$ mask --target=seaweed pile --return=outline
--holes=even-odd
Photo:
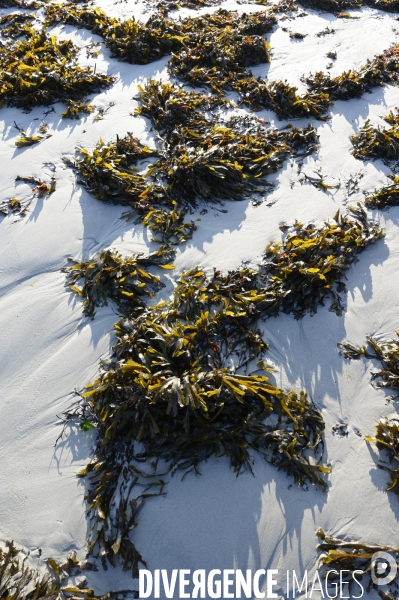
[[[371,158],[394,159],[399,158],[399,128],[398,117],[393,115],[392,112],[384,119],[388,122],[393,123],[392,128],[386,129],[372,126],[368,118],[365,123],[360,129],[358,134],[351,137],[351,141],[354,149],[352,153],[355,158],[362,160]]]
[[[292,312],[298,318],[309,312],[315,312],[328,296],[333,298],[332,310],[340,314],[342,306],[339,294],[344,288],[342,280],[360,252],[384,234],[376,224],[367,222],[364,210],[352,208],[352,217],[335,215],[335,223],[320,226],[295,224],[295,230],[283,244],[270,244],[258,269],[242,268],[224,275],[215,270],[210,278],[199,268],[182,274],[171,300],[151,307],[138,306],[135,296],[124,296],[124,316],[115,326],[117,339],[111,360],[102,365],[99,378],[84,391],[74,409],[68,415],[97,428],[98,438],[94,457],[80,475],[88,478],[88,496],[89,514],[93,522],[88,551],[106,556],[113,565],[118,560],[137,577],[139,563],[144,562],[129,536],[137,524],[137,515],[147,498],[164,492],[164,477],[167,473],[198,471],[199,464],[212,456],[227,456],[234,471],[252,470],[253,451],[284,471],[302,486],[308,482],[327,487],[322,475],[330,470],[322,464],[324,422],[321,414],[303,392],[286,392],[275,387],[262,372],[271,370],[263,358],[268,347],[258,328],[259,319],[277,315],[279,311]],[[131,289],[127,278],[111,279],[105,266],[97,269],[96,289],[112,285],[115,291],[106,293],[111,298]],[[79,266],[80,274],[90,286],[91,271]]]
[[[321,541],[317,548],[323,552],[319,562],[318,569],[322,570],[322,575],[325,577],[329,572],[329,580],[333,589],[340,577],[340,572],[345,570],[353,574],[358,570],[357,580],[362,581],[362,586],[368,591],[373,587],[378,590],[378,583],[375,583],[371,577],[372,572],[376,574],[378,580],[378,560],[374,555],[379,552],[387,553],[391,554],[396,563],[399,558],[399,548],[370,543],[363,542],[356,540],[344,540],[328,535],[320,528],[317,532],[317,535]],[[380,590],[380,597],[387,599],[394,598]],[[354,579],[349,580],[349,594],[350,594]],[[393,583],[397,583],[398,576],[391,580]],[[350,576],[345,574],[345,579]],[[356,589],[356,595],[360,591]],[[346,588],[342,594],[347,592]]]
[[[76,575],[80,575],[85,568],[90,568],[89,564],[79,562],[74,553],[69,556],[64,564],[60,565],[53,559],[46,560],[47,571],[36,570],[27,564],[28,554],[15,546],[13,542],[6,542],[6,549],[0,548],[0,590],[3,598],[10,600],[64,600],[68,598],[86,600],[97,600],[92,589],[87,589],[85,579],[76,584],[70,583],[70,578]],[[111,596],[107,595],[100,600],[107,600]]]
[[[224,122],[216,113],[217,106],[228,105],[227,100],[196,92],[190,92],[171,84],[162,84],[152,80],[140,89],[139,100],[141,105],[137,112],[149,118],[159,133],[157,150],[151,150],[130,135],[106,145],[101,139],[94,151],[80,150],[80,155],[67,163],[78,171],[78,179],[96,198],[132,207],[144,225],[149,227],[156,241],[163,243],[179,243],[190,238],[196,224],[182,221],[188,206],[195,206],[202,200],[216,202],[226,199],[239,200],[254,192],[262,193],[270,184],[266,177],[281,168],[286,157],[309,154],[317,148],[318,138],[312,125],[299,129],[291,126],[279,131],[272,128],[264,128],[264,122],[252,117],[233,117]],[[146,170],[139,171],[134,165],[147,158],[152,160]]]
[[[270,243],[266,250],[266,258],[261,268],[266,278],[266,289],[273,300],[267,310],[268,314],[277,315],[279,311],[293,312],[298,319],[307,312],[316,313],[318,304],[323,304],[326,298],[331,297],[332,303],[329,310],[334,311],[339,316],[344,310],[340,293],[345,290],[344,273],[357,259],[357,253],[382,237],[385,232],[374,222],[369,222],[365,212],[359,204],[357,208],[351,207],[352,219],[347,215],[341,217],[338,211],[334,218],[335,223],[326,223],[318,228],[312,224],[305,226],[297,224],[295,234],[289,235],[284,244]]]
[[[37,105],[48,105],[55,102],[80,101],[92,93],[97,92],[113,83],[114,78],[95,73],[88,67],[83,69],[77,65],[76,60],[78,49],[71,40],[58,41],[55,36],[49,36],[44,30],[40,32],[33,32],[29,38],[17,41],[12,46],[0,45],[0,102],[28,110]]]
[[[231,468],[238,474],[245,468],[252,469],[253,451],[292,476],[301,486],[308,482],[326,486],[322,475],[330,469],[319,464],[322,455],[324,423],[320,413],[303,392],[284,392],[270,383],[265,375],[256,373],[265,369],[262,356],[267,347],[256,327],[256,320],[265,296],[252,287],[256,273],[243,269],[224,276],[215,271],[213,278],[207,279],[200,269],[183,274],[170,302],[164,302],[120,320],[116,325],[118,341],[114,347],[112,360],[103,366],[99,379],[89,386],[82,395],[81,418],[95,425],[99,434],[95,457],[80,474],[89,478],[89,514],[93,521],[89,544],[89,552],[100,552],[112,562],[119,561],[137,577],[138,564],[143,561],[129,536],[137,524],[137,513],[148,496],[163,492],[165,482],[161,477],[168,473],[198,471],[199,464],[212,456],[228,456]],[[256,372],[246,373],[248,366],[258,358]],[[144,488],[140,496],[131,496],[138,484]]]
[[[15,38],[23,36],[30,36],[32,33],[32,26],[36,18],[32,14],[22,13],[13,13],[11,14],[0,17],[0,35],[6,38]]]
[[[369,91],[375,87],[382,86],[389,83],[394,83],[398,80],[399,64],[399,45],[394,45],[383,53],[370,60],[362,67],[358,70],[351,70],[333,78],[328,74],[322,72],[318,72],[314,75],[303,77],[303,82],[307,84],[310,92],[321,94],[327,94],[331,101],[338,100],[347,100],[361,97],[364,93]]]
[[[140,254],[134,257],[123,258],[117,251],[103,250],[89,261],[80,263],[69,259],[72,264],[62,269],[67,275],[67,286],[81,297],[85,298],[83,305],[84,314],[93,318],[95,313],[95,307],[107,305],[109,299],[115,302],[122,312],[126,307],[131,311],[134,307],[145,306],[141,297],[146,296],[152,298],[156,292],[164,285],[159,277],[150,274],[144,267],[151,265],[158,265],[164,268],[174,268],[168,261],[173,260],[174,253],[163,248],[147,256]],[[84,283],[81,289],[76,285],[82,278]]]
[[[160,13],[151,16],[144,25],[133,18],[123,21],[110,17],[99,8],[82,8],[71,4],[51,4],[46,7],[46,25],[53,25],[60,22],[86,28],[102,36],[112,55],[120,60],[138,64],[146,64],[173,52],[197,49],[199,64],[216,66],[227,49],[234,54],[228,63],[234,68],[234,58],[239,59],[241,63],[245,61],[244,53],[249,52],[248,60],[268,60],[267,47],[264,39],[257,37],[271,31],[276,22],[276,18],[271,11],[267,12],[240,15],[236,12],[221,9],[215,13],[193,18],[187,18],[180,21],[170,20]],[[254,49],[250,48],[252,37],[254,42]],[[260,47],[257,52],[255,46]],[[241,51],[236,47],[241,46]]]

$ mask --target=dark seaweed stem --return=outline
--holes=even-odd
[[[102,366],[99,378],[84,391],[79,402],[82,427],[89,423],[97,428],[98,440],[95,455],[81,475],[87,477],[89,513],[93,523],[89,543],[90,551],[108,558],[112,565],[118,560],[136,576],[142,559],[130,537],[137,524],[137,514],[147,497],[163,493],[165,473],[198,471],[201,462],[211,457],[227,456],[231,467],[237,474],[252,467],[254,452],[290,476],[301,486],[310,483],[326,488],[324,476],[330,469],[322,464],[324,420],[305,392],[285,391],[274,386],[263,373],[271,368],[263,361],[267,346],[259,330],[259,320],[282,312],[293,313],[298,319],[331,298],[331,309],[340,314],[343,308],[340,295],[346,270],[355,262],[357,254],[381,237],[384,232],[374,223],[368,222],[364,211],[359,207],[346,216],[335,215],[334,221],[319,227],[297,223],[283,244],[273,243],[268,246],[263,261],[257,269],[243,268],[224,275],[217,271],[209,278],[200,268],[182,274],[171,300],[137,310],[136,298],[126,297],[125,316],[115,326],[117,339],[111,360]],[[79,291],[88,298],[92,277],[91,267],[77,265],[84,282]],[[113,286],[110,272],[97,266],[96,287]],[[131,289],[130,281],[116,274],[114,298]]]

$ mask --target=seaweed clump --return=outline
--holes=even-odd
[[[32,35],[32,25],[36,19],[32,14],[22,13],[13,13],[11,14],[0,17],[0,33],[3,37],[10,38],[17,38],[23,36],[28,36]]]
[[[321,464],[324,424],[321,414],[303,392],[285,392],[271,384],[265,375],[245,372],[250,364],[258,358],[258,371],[266,368],[261,358],[267,347],[255,325],[265,296],[253,288],[257,274],[248,269],[234,271],[225,276],[216,271],[209,280],[200,269],[183,274],[170,302],[162,302],[136,315],[125,317],[116,324],[117,342],[110,362],[103,367],[99,379],[87,387],[82,395],[80,416],[97,427],[98,441],[95,456],[80,475],[89,477],[89,513],[93,521],[89,542],[89,552],[100,552],[113,563],[118,559],[137,576],[139,563],[144,562],[128,535],[137,525],[137,513],[148,496],[163,492],[165,481],[162,477],[168,473],[197,471],[201,462],[211,457],[228,456],[231,467],[237,474],[247,468],[252,470],[252,451],[257,453],[303,485],[308,482],[326,486],[322,475],[330,470]],[[132,489],[143,485],[144,491],[135,496]]]
[[[392,180],[392,184],[390,184],[374,191],[374,193],[369,196],[365,197],[365,205],[369,208],[378,209],[382,210],[390,206],[399,206],[399,176],[391,174],[387,176]]]
[[[76,63],[76,57],[78,49],[71,40],[57,41],[55,36],[49,36],[43,31],[34,34],[27,39],[17,41],[11,46],[0,46],[0,102],[28,110],[37,105],[48,105],[55,102],[80,101],[91,93],[97,92],[113,83],[114,78],[94,73],[89,67],[81,68]]]
[[[197,92],[189,92],[171,84],[162,84],[152,80],[139,89],[139,114],[149,117],[159,133],[157,150],[151,150],[129,135],[107,145],[101,139],[94,151],[82,150],[76,158],[68,163],[78,171],[78,177],[88,190],[101,200],[130,206],[144,225],[149,227],[156,241],[163,243],[180,243],[190,238],[196,223],[183,221],[186,210],[202,201],[216,202],[226,199],[240,200],[251,193],[260,193],[271,186],[266,176],[278,170],[289,155],[305,155],[315,150],[318,144],[318,137],[312,125],[302,128],[289,127],[281,131],[271,128],[266,129],[262,121],[252,117],[234,117],[226,121],[216,114],[216,108],[230,104],[226,100]],[[134,165],[147,158],[152,160],[146,169],[139,171]]]
[[[69,598],[79,598],[83,600],[96,600],[93,590],[86,587],[86,580],[76,584],[70,583],[70,578],[76,575],[80,575],[84,569],[93,568],[90,564],[78,562],[74,552],[69,556],[64,564],[59,564],[53,559],[46,560],[47,571],[39,570],[27,564],[29,554],[16,547],[13,542],[5,542],[6,549],[0,548],[0,581],[2,597],[12,600],[65,600]],[[111,595],[104,595],[100,600],[108,600]]]
[[[369,222],[364,210],[358,205],[357,209],[351,206],[350,210],[355,219],[351,219],[348,215],[340,216],[338,211],[334,218],[335,223],[326,223],[319,228],[312,224],[305,226],[298,224],[295,233],[288,236],[284,244],[272,243],[266,248],[265,260],[261,267],[266,279],[266,289],[272,301],[267,313],[277,315],[280,310],[294,313],[297,318],[302,317],[307,312],[317,312],[317,304],[323,304],[326,297],[332,297],[333,301],[329,309],[340,315],[344,309],[339,293],[345,290],[344,277],[345,272],[357,259],[357,254],[384,235],[384,231],[374,222]]]
[[[252,466],[254,452],[289,475],[299,484],[314,483],[326,488],[323,475],[330,470],[322,464],[324,422],[321,414],[304,392],[286,392],[274,386],[262,372],[270,369],[263,359],[267,346],[258,328],[259,319],[278,314],[279,310],[294,313],[298,318],[307,312],[315,311],[327,296],[333,296],[335,310],[339,313],[342,309],[335,286],[342,292],[341,280],[358,253],[384,234],[375,224],[367,223],[364,210],[353,210],[354,219],[336,216],[335,224],[325,224],[321,227],[296,225],[296,232],[281,245],[273,244],[267,249],[263,263],[257,269],[243,268],[224,275],[218,270],[209,278],[200,268],[183,273],[170,301],[137,311],[134,302],[115,327],[117,339],[111,360],[102,366],[100,377],[81,394],[79,403],[69,415],[97,427],[98,441],[94,458],[79,475],[89,478],[89,514],[93,521],[89,544],[89,552],[100,552],[114,564],[118,559],[136,575],[142,558],[129,536],[137,524],[137,515],[147,498],[164,492],[166,473],[197,471],[201,462],[213,456],[228,456],[231,468],[237,473]]]
[[[367,120],[364,125],[360,128],[359,133],[351,137],[352,144],[354,149],[352,153],[357,159],[364,160],[369,158],[396,159],[399,157],[399,129],[398,116],[394,116],[392,112],[384,119],[388,122],[393,123],[392,127],[388,129],[382,129],[378,127],[374,127],[370,124],[370,120]]]
[[[134,307],[144,307],[143,298],[145,296],[152,298],[155,292],[165,286],[159,278],[149,273],[144,267],[151,265],[158,265],[165,268],[170,268],[174,266],[168,263],[173,257],[173,252],[162,249],[148,256],[140,254],[134,257],[124,258],[116,251],[104,250],[88,261],[80,263],[69,259],[72,264],[62,269],[67,275],[67,286],[81,297],[85,298],[83,305],[84,314],[93,318],[95,313],[95,307],[107,305],[109,300],[114,301],[122,311],[127,307],[131,312]],[[84,284],[81,288],[76,285],[82,279]]]
[[[347,100],[360,97],[366,92],[370,91],[373,88],[398,81],[399,63],[399,45],[394,45],[382,54],[377,56],[373,60],[368,60],[366,64],[358,70],[353,70],[346,72],[339,76],[333,77],[321,71],[303,78],[304,83],[306,83],[310,92],[327,94],[331,100]]]

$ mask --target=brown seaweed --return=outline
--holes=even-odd
[[[312,312],[329,296],[333,298],[333,309],[339,314],[343,308],[338,293],[343,290],[342,278],[345,272],[356,259],[357,254],[384,234],[376,224],[368,223],[364,210],[352,209],[353,218],[335,216],[335,223],[326,223],[322,227],[295,225],[296,233],[289,236],[283,245],[272,244],[267,248],[263,262],[258,269],[243,268],[223,275],[217,270],[211,278],[198,268],[182,275],[171,300],[136,312],[132,302],[132,312],[115,325],[117,340],[111,360],[104,364],[99,377],[80,397],[79,405],[70,415],[95,426],[99,436],[95,455],[81,475],[89,478],[88,504],[93,524],[90,535],[89,552],[100,553],[114,565],[119,560],[137,576],[139,563],[144,561],[128,534],[137,526],[137,515],[147,498],[164,492],[164,476],[169,472],[197,472],[201,462],[211,457],[227,455],[234,472],[252,468],[252,453],[256,452],[303,485],[308,482],[326,486],[322,475],[330,470],[321,464],[324,424],[321,414],[304,393],[286,392],[275,387],[261,372],[270,369],[263,359],[267,346],[258,328],[258,319],[277,314],[281,310],[294,313],[298,318],[307,312]],[[160,472],[159,461],[166,466]]]
[[[349,578],[349,590],[341,588],[343,594],[348,591],[350,595],[354,580],[353,575],[357,571],[357,581],[362,581],[362,587],[369,591],[371,587],[378,589],[378,584],[372,577],[378,576],[378,570],[375,563],[379,561],[374,555],[379,552],[390,554],[396,563],[399,558],[399,549],[389,546],[355,540],[349,540],[338,538],[328,535],[321,528],[317,531],[317,535],[321,541],[317,547],[322,553],[317,566],[324,578],[329,572],[329,581],[332,585],[332,591],[336,585],[336,581],[340,582],[340,573],[346,571],[352,574],[352,578],[345,574],[345,578]],[[398,580],[396,575],[391,581]],[[356,593],[359,593],[360,589],[356,589]],[[386,563],[383,570],[386,570]]]
[[[378,209],[382,210],[388,207],[393,206],[399,206],[399,177],[396,175],[388,175],[389,178],[392,179],[392,184],[383,187],[375,190],[373,194],[370,195],[365,198],[365,205],[369,208]]]
[[[387,487],[387,491],[391,491],[399,496],[399,468],[398,464],[399,458],[399,419],[396,417],[386,418],[388,417],[382,417],[377,424],[375,435],[374,437],[366,436],[366,441],[370,443],[375,443],[377,447],[381,452],[384,458],[388,457],[389,466],[383,458],[377,464],[378,467],[390,473],[390,481]]]
[[[355,220],[351,219],[349,215],[340,216],[338,211],[334,218],[335,223],[327,223],[318,228],[311,224],[306,226],[298,225],[294,234],[289,235],[283,245],[276,243],[270,244],[266,250],[265,261],[261,267],[266,279],[266,290],[270,299],[267,313],[276,315],[280,310],[294,313],[297,319],[307,312],[317,312],[317,304],[324,304],[325,298],[332,298],[330,309],[340,315],[343,311],[342,299],[339,294],[345,290],[344,277],[345,272],[357,259],[357,253],[383,237],[384,231],[374,222],[369,222],[364,210],[360,206],[349,208]]]
[[[382,368],[371,375],[373,381],[375,381],[377,387],[387,388],[391,388],[399,393],[399,340],[392,339],[385,343],[378,343],[376,339],[370,336],[366,336],[367,344],[361,347],[354,346],[351,342],[345,341],[337,345],[343,351],[345,358],[354,359],[358,359],[362,357],[377,359],[380,363]],[[399,336],[399,332],[395,333]]]
[[[95,73],[89,68],[81,68],[76,63],[76,57],[78,49],[71,40],[58,41],[55,36],[49,36],[43,31],[34,33],[31,37],[17,41],[11,46],[0,46],[0,102],[28,110],[37,105],[47,105],[60,101],[80,101],[85,98],[91,93],[96,92],[112,84],[115,78]]]
[[[371,60],[368,60],[366,64],[358,70],[351,70],[333,78],[328,74],[321,72],[302,78],[308,87],[310,92],[327,94],[331,100],[347,100],[360,97],[366,92],[370,91],[375,87],[382,86],[389,83],[393,83],[398,80],[399,64],[399,45],[394,45],[385,52]]]
[[[82,563],[78,561],[75,553],[70,554],[64,564],[60,564],[52,558],[45,560],[46,569],[37,569],[29,565],[29,554],[14,545],[14,541],[7,541],[4,548],[0,547],[0,590],[4,599],[11,600],[67,600],[68,598],[86,600],[110,600],[111,594],[96,598],[93,589],[87,588],[86,579],[81,579],[79,583],[74,583],[72,577],[79,575],[86,569],[97,570],[88,563]]]
[[[85,298],[83,313],[93,319],[96,307],[107,305],[109,300],[114,301],[122,312],[126,308],[131,311],[135,308],[144,306],[143,297],[153,297],[155,292],[162,288],[164,284],[159,278],[149,273],[145,268],[150,265],[158,265],[165,268],[173,267],[170,263],[174,256],[173,252],[161,249],[148,256],[141,254],[124,259],[117,251],[109,250],[103,250],[88,261],[78,262],[69,259],[72,264],[62,269],[67,275],[67,286],[81,297]],[[82,288],[76,285],[83,279]]]
[[[216,271],[210,279],[199,269],[183,274],[170,302],[162,302],[136,316],[122,319],[116,326],[117,342],[111,362],[104,366],[99,379],[85,389],[81,402],[81,417],[96,425],[99,437],[96,455],[80,475],[90,477],[89,511],[93,521],[89,544],[90,553],[100,551],[112,562],[119,560],[136,575],[139,563],[144,561],[127,535],[137,526],[137,513],[147,496],[162,493],[165,482],[157,465],[160,460],[167,463],[162,472],[198,472],[199,463],[213,456],[228,456],[232,468],[237,474],[246,468],[252,470],[253,450],[303,485],[308,481],[325,487],[323,476],[330,469],[319,464],[322,455],[324,423],[320,413],[304,393],[284,392],[270,383],[265,375],[245,372],[249,364],[258,359],[258,371],[267,368],[261,358],[267,346],[256,327],[257,316],[264,297],[253,288],[256,274],[247,269],[232,272],[225,276]],[[146,492],[132,498],[132,487],[147,485]],[[139,466],[142,460],[153,465],[152,471]],[[116,515],[113,507],[115,494],[120,498]],[[135,455],[133,442],[140,443],[142,449]],[[126,519],[116,518],[125,509]]]

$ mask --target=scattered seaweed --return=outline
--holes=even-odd
[[[332,189],[339,189],[341,185],[340,183],[336,184],[332,184],[326,183],[325,178],[321,170],[322,169],[316,169],[316,176],[312,175],[309,175],[302,170],[301,169],[300,176],[300,184],[308,183],[320,191],[327,192]]]
[[[356,540],[345,540],[327,535],[321,528],[317,531],[317,535],[321,541],[317,548],[323,553],[320,558],[318,566],[324,578],[329,573],[329,583],[331,583],[332,589],[336,588],[336,581],[340,579],[340,573],[344,570],[352,573],[352,578],[349,582],[349,595],[354,581],[362,581],[367,592],[372,588],[378,589],[379,563],[386,563],[386,553],[391,554],[394,561],[397,562],[399,558],[399,550],[389,546],[363,542]],[[386,572],[387,565],[381,564],[382,578]],[[374,555],[379,552],[384,553],[385,557],[379,557]],[[396,582],[397,576],[390,580]],[[377,581],[370,576],[377,577]],[[345,575],[345,578],[349,577],[349,575]]]
[[[27,135],[23,130],[20,130],[21,135],[19,137],[15,142],[15,146],[20,147],[24,147],[34,145],[41,142],[46,139],[51,138],[51,134],[41,135],[39,134],[31,136]]]
[[[376,380],[376,386],[383,388],[391,388],[399,393],[399,340],[392,339],[385,343],[378,343],[372,336],[366,336],[367,344],[363,346],[358,347],[347,341],[342,342],[337,346],[343,350],[345,358],[354,359],[358,359],[362,357],[367,358],[376,359],[381,363],[382,369],[371,374],[372,381]],[[399,332],[395,333],[399,336]]]
[[[81,68],[76,63],[76,57],[78,49],[71,40],[58,41],[55,36],[49,36],[44,31],[33,33],[28,39],[18,40],[11,46],[0,46],[0,102],[28,110],[37,105],[48,105],[55,102],[80,101],[85,98],[91,93],[97,92],[113,83],[114,78],[95,73],[89,68]]]
[[[335,29],[328,27],[327,27],[323,30],[322,30],[315,35],[318,37],[320,37],[331,34],[333,34],[337,31]]]
[[[307,35],[308,34],[304,34],[297,32],[290,32],[289,35],[290,39],[297,39],[301,40],[305,38]]]
[[[46,559],[46,570],[34,568],[28,564],[29,554],[15,546],[13,541],[7,541],[4,549],[0,547],[0,577],[2,597],[11,600],[65,600],[69,598],[87,600],[97,600],[92,589],[87,588],[87,584],[85,578],[78,583],[71,583],[71,578],[82,573],[86,569],[91,570],[95,569],[92,564],[79,562],[75,553],[70,554],[64,564],[59,564],[53,559]],[[112,596],[107,594],[100,599],[107,600]]]
[[[70,264],[61,270],[67,274],[67,286],[74,292],[85,299],[83,303],[83,314],[94,318],[96,307],[108,305],[108,300],[114,301],[122,312],[127,309],[131,311],[135,308],[144,306],[143,300],[144,296],[152,298],[155,292],[162,288],[164,284],[159,278],[149,273],[144,267],[152,265],[158,265],[164,268],[174,267],[169,263],[175,254],[163,248],[146,257],[142,254],[124,259],[116,250],[103,250],[88,261],[80,263],[69,258]],[[83,279],[82,288],[76,285]]]
[[[62,118],[76,119],[80,119],[81,113],[89,114],[95,109],[95,105],[89,105],[83,101],[79,101],[75,102],[71,100],[66,101],[67,109],[61,113]]]
[[[390,419],[383,417],[378,421],[376,429],[375,437],[367,436],[365,438],[368,443],[375,443],[378,449],[388,456],[389,464],[393,462],[394,468],[387,465],[385,460],[381,459],[381,462],[377,463],[378,467],[390,473],[390,481],[386,489],[393,492],[399,496],[399,468],[398,464],[399,458],[399,421],[398,417],[391,417]]]
[[[17,176],[15,181],[20,181],[26,183],[33,184],[32,193],[27,197],[21,200],[15,197],[0,203],[0,213],[7,215],[10,214],[17,214],[22,217],[25,216],[32,201],[36,197],[42,197],[51,195],[56,190],[56,181],[53,177],[48,185],[39,178],[31,177],[25,177]]]
[[[342,11],[346,9],[358,10],[364,5],[388,12],[399,12],[399,4],[398,0],[298,0],[299,4],[308,8],[330,12],[341,18],[361,18]]]

